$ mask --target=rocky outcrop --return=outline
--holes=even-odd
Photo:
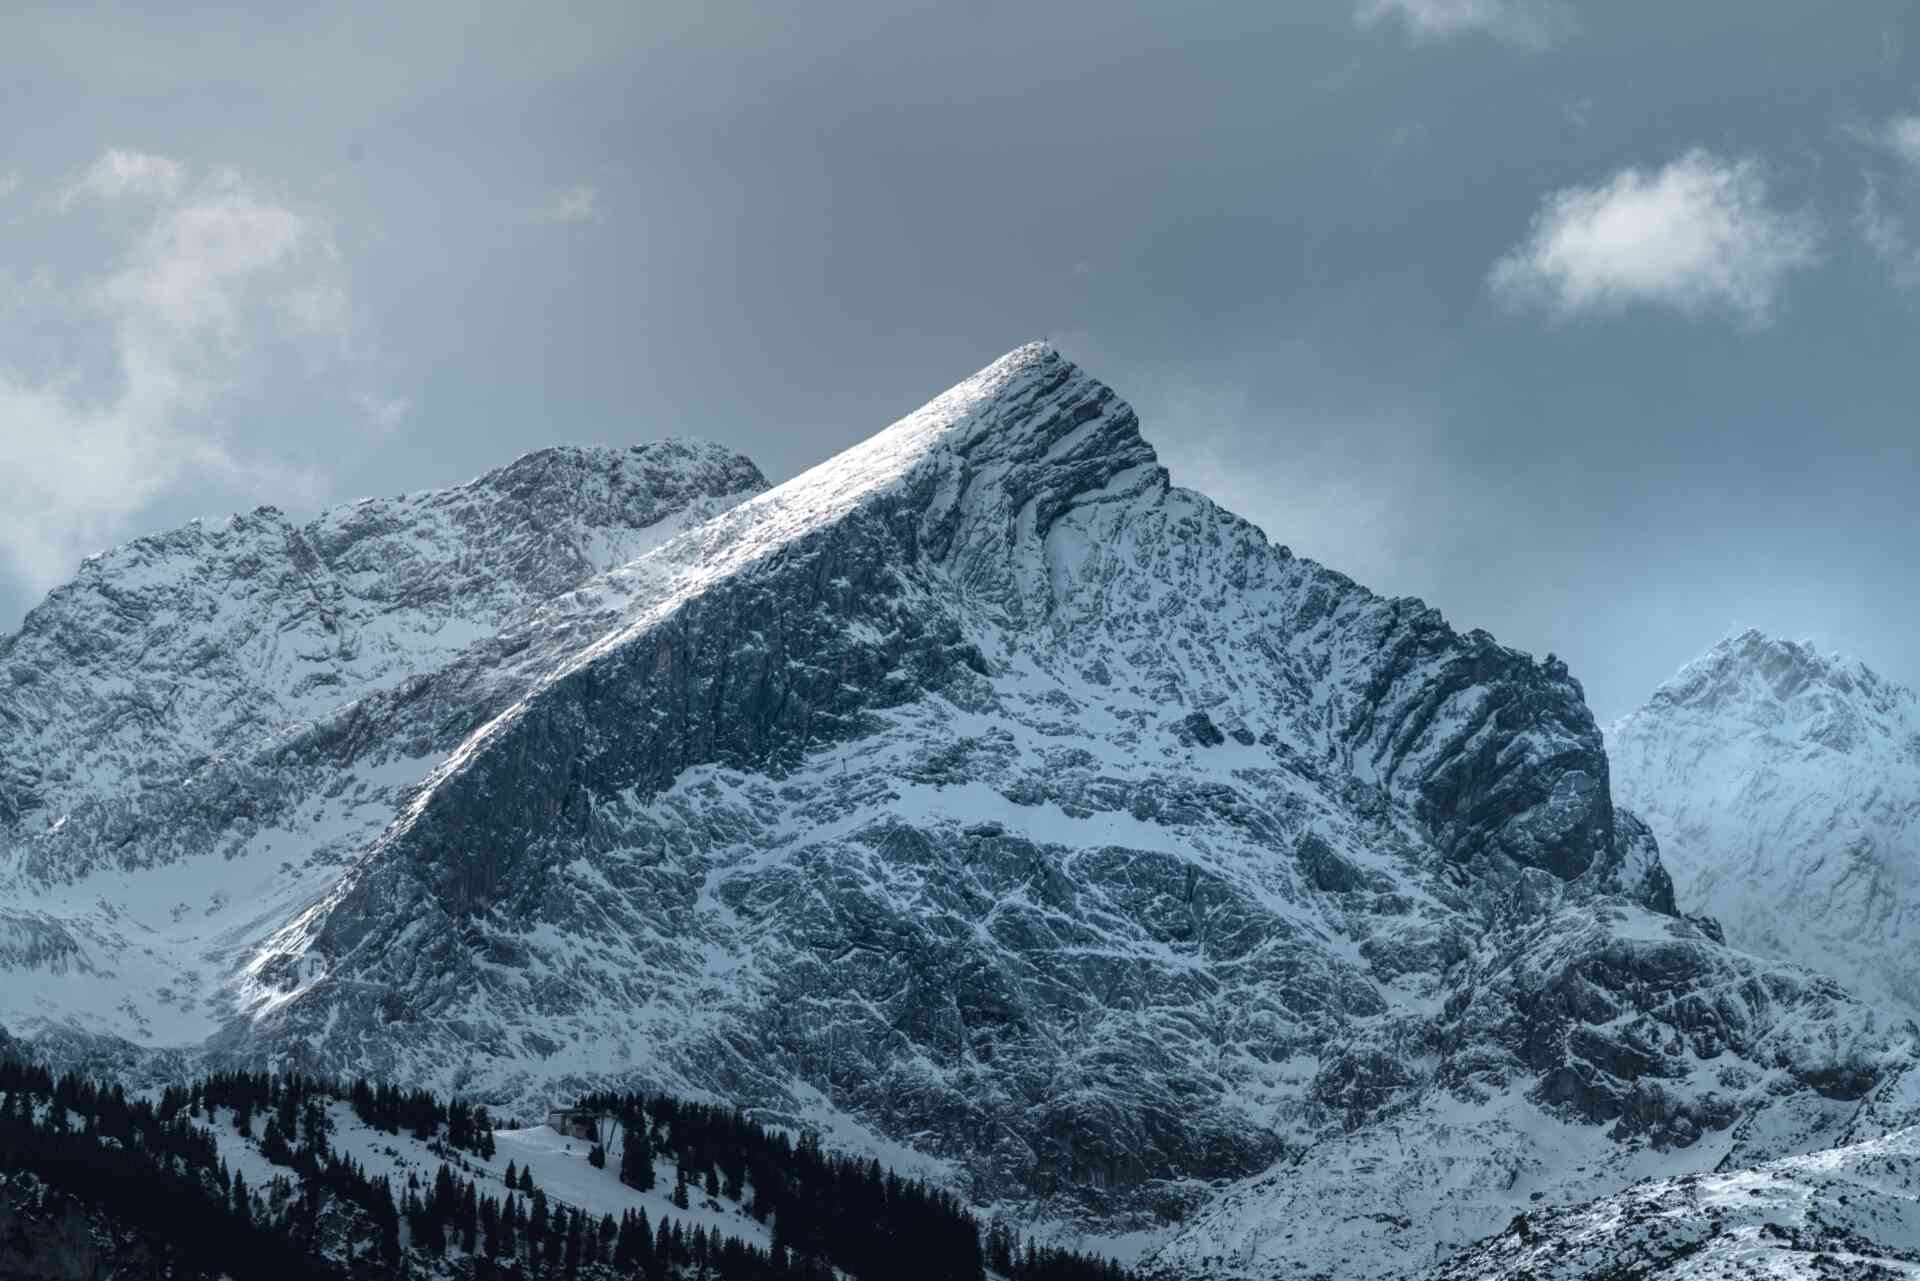
[[[1622,1281],[1652,1277],[1763,1277],[1807,1281],[1841,1277],[1910,1278],[1920,1273],[1920,1132],[1910,1131],[1811,1157],[1787,1159],[1753,1169],[1644,1181],[1611,1196],[1583,1204],[1534,1206],[1515,1215],[1502,1230],[1421,1275],[1427,1281]]]

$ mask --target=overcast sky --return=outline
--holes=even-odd
[[[345,7],[6,6],[0,48],[0,631],[90,552],[143,531],[266,502],[305,515],[332,501],[457,482],[544,444],[698,435],[738,447],[778,480],[864,437],[1011,347],[1044,335],[1132,400],[1176,481],[1204,490],[1291,546],[1383,591],[1424,596],[1456,624],[1568,660],[1602,719],[1618,715],[1731,628],[1753,626],[1845,651],[1920,685],[1920,7],[1908,0],[1554,3],[1537,0],[1259,0],[1253,3],[915,3],[514,5],[436,2]]]

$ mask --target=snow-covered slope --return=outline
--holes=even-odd
[[[358,1072],[529,1107],[552,1092],[617,1081],[734,1102],[942,1175],[980,1202],[1127,1241],[1172,1276],[1390,1275],[1498,1229],[1529,1190],[1586,1199],[1634,1178],[1811,1150],[1843,1130],[1910,1063],[1914,1032],[1812,975],[1728,949],[1677,914],[1654,839],[1611,801],[1603,741],[1570,674],[1303,560],[1165,475],[1124,401],[1049,348],[1020,348],[855,449],[595,575],[508,610],[394,680],[368,679],[201,760],[155,750],[109,765],[139,790],[53,814],[43,771],[7,833],[7,898],[21,926],[0,1018],[46,1053],[165,1069],[142,1045],[222,1063]],[[102,673],[77,682],[71,714],[108,723],[116,688]],[[115,959],[164,940],[174,966],[161,993]],[[50,740],[50,704],[16,711],[22,753]],[[84,742],[63,740],[63,776],[106,777]],[[162,702],[154,743],[199,732]],[[29,683],[62,680],[62,654],[38,649]],[[34,627],[56,632],[68,607],[57,592]]]
[[[251,750],[274,731],[439,666],[474,640],[493,635],[515,614],[633,558],[766,486],[748,459],[700,442],[662,441],[625,450],[559,448],[539,451],[458,488],[356,502],[298,528],[272,507],[139,539],[88,559],[77,577],[28,615],[19,634],[0,640],[0,718],[9,749],[0,763],[0,824],[50,824],[85,803],[125,798],[223,753]]]
[[[617,1220],[629,1210],[644,1211],[653,1222],[666,1217],[766,1249],[772,1240],[769,1225],[752,1218],[738,1201],[706,1195],[694,1187],[686,1210],[672,1204],[677,1172],[671,1153],[655,1157],[656,1186],[644,1192],[619,1181],[622,1136],[616,1126],[608,1164],[597,1168],[588,1160],[592,1144],[537,1124],[495,1129],[496,1148],[490,1158],[447,1148],[442,1142],[422,1140],[405,1129],[390,1133],[364,1124],[346,1102],[330,1101],[325,1105],[330,1150],[351,1159],[370,1178],[388,1178],[398,1193],[411,1185],[430,1190],[439,1166],[449,1164],[460,1180],[474,1180],[481,1195],[505,1199],[510,1190],[504,1179],[509,1168],[527,1174],[550,1200],[598,1219],[609,1214]],[[256,1119],[245,1137],[237,1132],[232,1108],[207,1108],[194,1123],[215,1139],[222,1160],[258,1191],[277,1177],[293,1177],[288,1167],[273,1164],[262,1151],[263,1120]]]
[[[1656,833],[1682,909],[1717,917],[1733,945],[1809,966],[1840,979],[1852,992],[1920,1010],[1920,697],[1855,662],[1750,631],[1723,641],[1656,691],[1647,704],[1608,729],[1617,800],[1641,814]]]
[[[1652,1180],[1587,1204],[1531,1208],[1514,1218],[1504,1231],[1431,1270],[1425,1281],[1624,1281],[1641,1278],[1681,1281],[1817,1281],[1920,1278],[1920,1130],[1907,1129],[1886,1137],[1747,1169]]]
[[[286,783],[270,761],[314,720],[375,691],[396,693],[516,616],[761,490],[766,482],[746,458],[701,442],[660,441],[625,450],[556,448],[528,455],[464,486],[342,506],[299,528],[271,508],[140,539],[87,560],[77,579],[53,592],[0,647],[0,963],[0,1022],[25,1031],[50,1024],[174,1046],[207,1037],[228,1011],[218,987],[248,955],[244,946],[334,884],[355,843],[376,836],[421,770],[409,759],[361,772],[301,815],[284,809]]]

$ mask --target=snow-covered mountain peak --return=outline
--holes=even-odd
[[[1045,530],[1072,494],[1100,488],[1124,473],[1145,472],[1164,485],[1152,448],[1142,439],[1134,412],[1105,386],[1042,341],[1017,348],[868,439],[766,492],[684,539],[665,559],[700,564],[708,581],[823,527],[864,503],[900,498],[925,519],[921,532],[943,556],[983,508],[1026,525],[989,542]]]
[[[767,481],[752,460],[728,447],[700,439],[669,437],[624,447],[558,445],[531,451],[457,489],[482,490],[548,506],[554,513],[577,513],[589,523],[644,528],[654,524],[685,496],[751,493],[766,489]]]
[[[94,556],[27,615],[18,634],[0,639],[0,829],[36,812],[48,823],[89,801],[126,805],[150,782],[169,785],[181,767],[259,745],[277,730],[429,670],[530,607],[636,557],[765,488],[764,476],[743,455],[703,442],[664,440],[621,449],[560,447],[531,453],[463,485],[343,504],[300,526],[272,506],[141,537]]]
[[[458,489],[344,508],[303,529],[249,516],[245,554],[185,556],[152,576],[148,614],[69,609],[10,662],[0,757],[0,791],[42,810],[0,830],[0,1022],[70,1062],[162,1046],[213,1064],[369,1073],[521,1107],[613,1082],[674,1089],[931,1162],[979,1201],[1159,1240],[1167,1275],[1287,1275],[1332,1261],[1368,1278],[1499,1227],[1533,1194],[1590,1197],[1633,1175],[1795,1150],[1880,1083],[1904,1045],[1832,984],[1728,950],[1675,908],[1646,827],[1613,807],[1601,736],[1571,674],[1296,556],[1201,495],[1171,486],[1125,402],[1046,345],[1023,346],[840,456],[752,498],[723,458],[673,462],[648,508],[624,454],[548,450]],[[1292,1240],[1288,1224],[1346,1223]]]
[[[1643,816],[1655,833],[1681,908],[1718,917],[1732,944],[1827,971],[1863,994],[1920,1008],[1920,932],[1911,922],[1920,912],[1920,698],[1857,661],[1749,631],[1723,641],[1656,691],[1646,705],[1611,725],[1607,734],[1617,800]]]
[[[1707,715],[1839,751],[1867,748],[1875,741],[1906,744],[1920,728],[1920,703],[1912,692],[1884,678],[1860,661],[1839,654],[1821,655],[1810,642],[1785,640],[1751,629],[1724,639],[1655,691],[1645,708],[1626,719],[1651,714]]]

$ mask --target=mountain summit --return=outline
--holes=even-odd
[[[165,558],[112,556],[48,599],[6,649],[4,849],[0,1021],[44,1055],[158,1076],[190,1063],[352,1073],[464,1093],[511,1113],[596,1085],[640,1086],[731,1103],[923,1172],[1048,1232],[1126,1233],[1169,1276],[1391,1275],[1505,1223],[1534,1196],[1596,1197],[1636,1177],[1791,1154],[1886,1101],[1909,1043],[1831,983],[1727,949],[1682,917],[1646,826],[1613,805],[1604,744],[1571,674],[1294,555],[1204,497],[1171,484],[1125,401],[1056,351],[1023,346],[857,447],[763,493],[751,465],[703,452],[668,467],[655,523],[581,551],[584,536],[495,538],[549,528],[542,506],[487,508],[454,537],[435,496],[388,505],[323,617],[304,585],[343,581],[335,545],[257,517],[240,533],[162,535]],[[348,593],[351,582],[401,582],[417,549],[507,587],[483,610],[436,592]],[[109,643],[142,658],[136,683],[96,652]],[[181,628],[167,589],[212,622]],[[320,530],[354,525],[352,507],[321,517]]]
[[[1609,728],[1617,796],[1645,817],[1657,835],[1682,907],[1718,917],[1731,943],[1830,973],[1862,994],[1920,1011],[1920,697],[1853,660],[1819,655],[1812,647],[1749,631],[1724,640],[1653,693],[1647,704]]]

